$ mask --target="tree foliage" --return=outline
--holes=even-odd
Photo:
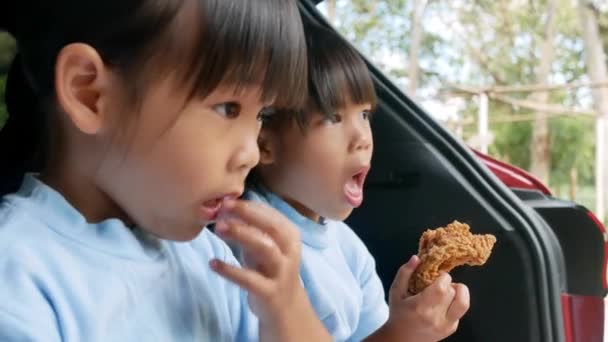
[[[418,81],[420,90],[427,100],[439,102],[451,96],[462,96],[447,91],[446,84],[453,83],[475,86],[522,85],[535,83],[547,13],[547,0],[431,0],[428,4],[424,14],[423,26],[424,36],[419,57],[422,74]],[[405,90],[408,83],[406,66],[410,23],[411,1],[399,0],[376,1],[364,0],[337,0],[337,14],[336,27]],[[572,169],[577,170],[579,184],[592,185],[594,180],[594,139],[592,119],[558,116],[549,119],[550,166],[550,185],[558,186],[569,182]],[[556,0],[556,27],[554,39],[555,59],[550,68],[549,83],[583,82],[587,80],[582,37],[576,2],[569,0]],[[496,138],[489,147],[490,154],[525,169],[531,168],[530,147],[532,136],[532,121],[505,122],[501,120],[489,127]],[[550,92],[548,103],[592,109],[589,89],[569,89]],[[465,123],[463,138],[467,140],[476,134],[477,105],[473,97],[466,97],[465,106],[459,109],[459,120]],[[490,121],[523,115],[530,116],[535,112],[490,100]],[[604,43],[608,47],[608,5],[605,10],[599,6]],[[529,92],[507,94],[516,99],[529,99]]]
[[[3,32],[0,32],[0,127],[2,127],[5,121],[8,116],[4,102],[5,92],[6,74],[13,58],[16,49],[16,45],[14,39],[9,35]]]

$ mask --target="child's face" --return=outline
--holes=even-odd
[[[316,221],[320,216],[338,220],[344,220],[363,200],[363,184],[370,167],[373,147],[372,134],[369,119],[370,104],[350,104],[337,112],[335,117],[331,119],[324,118],[321,114],[314,114],[307,129],[303,132],[295,123],[291,123],[286,129],[276,132],[264,129],[261,139],[262,161],[260,168],[265,184],[272,190],[284,198],[303,214]]]
[[[220,207],[222,198],[239,196],[243,190],[245,177],[259,159],[257,141],[260,125],[258,114],[263,108],[257,87],[247,88],[237,94],[231,87],[220,87],[203,99],[195,99],[184,104],[184,96],[173,89],[171,82],[167,80],[152,88],[144,98],[136,123],[128,130],[128,136],[111,145],[99,168],[97,181],[103,190],[131,220],[159,237],[177,240],[189,240],[199,234],[203,226],[214,219]]]

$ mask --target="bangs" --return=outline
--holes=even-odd
[[[139,99],[151,79],[175,76],[187,86],[191,97],[208,95],[220,85],[235,87],[237,91],[249,86],[260,86],[262,102],[278,101],[278,105],[286,107],[301,107],[304,103],[301,94],[307,94],[307,76],[306,47],[302,23],[295,0],[157,0],[101,1],[92,6],[89,2],[80,0],[65,0],[51,1],[33,0],[25,2],[38,9],[33,12],[22,5],[23,15],[18,17],[16,28],[20,52],[32,87],[43,96],[52,95],[54,90],[54,72],[56,57],[65,45],[77,42],[88,44],[95,48],[107,65],[117,69],[126,80],[135,101]]]
[[[369,103],[374,109],[376,105],[376,97],[373,82],[367,66],[356,50],[343,40],[335,33],[319,28],[307,30],[308,45],[310,62],[309,67],[310,78],[309,89],[310,94],[307,105],[307,111],[317,112],[326,115],[332,115],[336,111],[350,104],[360,104]]]
[[[307,93],[307,76],[306,45],[300,17],[295,0],[215,0],[197,1],[191,0],[182,10],[178,18],[183,14],[191,24],[187,28],[178,21],[173,33],[173,37],[188,35],[188,39],[181,40],[181,51],[187,51],[186,60],[181,75],[191,86],[191,97],[205,97],[220,85],[233,86],[237,92],[249,86],[260,86],[260,100],[265,103],[273,102],[277,106],[293,108],[301,108],[306,100],[300,95]],[[190,45],[183,46],[184,42]]]

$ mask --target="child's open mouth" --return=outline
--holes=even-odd
[[[344,187],[344,192],[347,202],[352,206],[356,208],[360,206],[363,200],[363,186],[366,177],[370,167],[364,167],[352,176],[346,183]]]
[[[215,220],[221,208],[223,200],[223,198],[218,198],[216,199],[210,200],[203,203],[200,209],[201,215],[203,219],[210,221]]]
[[[225,195],[227,196],[222,196],[211,200],[205,201],[202,205],[200,209],[201,217],[207,221],[212,221],[216,220],[219,213],[225,200],[234,199],[238,197],[237,195]]]

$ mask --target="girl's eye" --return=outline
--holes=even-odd
[[[240,104],[233,102],[226,102],[228,103],[223,103],[215,105],[213,108],[217,113],[229,119],[233,119],[238,117],[239,116],[241,111],[241,107]]]
[[[258,123],[259,121],[262,125],[263,124],[271,120],[274,115],[275,115],[276,111],[274,108],[270,107],[265,107],[258,113],[257,117]]]
[[[323,119],[323,122],[327,124],[333,124],[340,123],[342,120],[342,118],[340,114],[334,113],[332,114],[330,114]]]
[[[362,116],[364,120],[370,120],[372,115],[372,112],[368,110],[363,110],[365,111],[361,112],[361,116]]]

